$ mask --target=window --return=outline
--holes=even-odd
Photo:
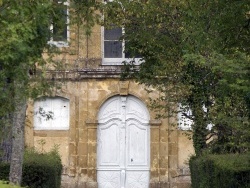
[[[122,62],[127,61],[131,61],[133,60],[137,66],[140,62],[140,57],[139,55],[134,58],[130,56],[131,55],[127,52],[125,52],[126,41],[122,40],[121,38],[126,29],[118,27],[117,28],[107,29],[104,26],[102,29],[102,36],[103,40],[102,44],[103,62],[104,65],[122,65]]]
[[[69,100],[61,97],[44,97],[35,101],[34,106],[34,129],[37,130],[68,130],[69,128]]]
[[[50,34],[51,32],[50,41],[47,43],[54,45],[58,47],[64,47],[68,46],[69,36],[69,21],[68,16],[69,12],[68,9],[69,3],[67,2],[63,2],[54,0],[54,4],[55,2],[57,4],[56,8],[55,13],[52,18],[52,22],[50,28]]]
[[[178,125],[179,129],[184,130],[190,130],[192,126],[193,122],[193,120],[192,120],[189,118],[187,118],[192,116],[192,112],[191,109],[188,108],[179,104],[178,115],[177,113]]]
[[[137,54],[134,57],[134,53],[130,52],[127,51],[129,50],[125,50],[126,46],[128,46],[128,41],[123,40],[122,37],[125,33],[125,32],[129,32],[124,28],[120,27],[115,27],[114,24],[112,28],[110,28],[102,27],[102,64],[105,65],[123,65],[123,62],[128,61],[126,62],[130,62],[133,61],[135,65],[139,65],[140,64],[141,56]],[[117,3],[122,7],[123,7],[122,2],[113,2],[113,0],[103,0],[104,3]],[[103,19],[105,19],[109,21],[107,17]]]
[[[180,104],[179,103],[177,118],[178,124],[178,128],[182,130],[190,130],[192,129],[192,125],[194,122],[189,118],[192,118],[192,111],[188,106],[184,106]],[[208,123],[207,125],[207,129],[210,130],[211,130],[214,125],[212,123]],[[204,105],[203,107],[203,111],[206,112],[207,112],[207,109]]]

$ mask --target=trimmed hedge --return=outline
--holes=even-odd
[[[5,180],[6,182],[9,178],[10,165],[7,163],[2,163],[4,162],[0,163],[0,180]]]
[[[190,167],[191,175],[192,188],[250,188],[250,154],[238,155],[240,154],[226,154],[222,155],[209,155],[198,157],[191,157],[189,163]]]
[[[61,180],[62,166],[60,157],[56,151],[53,151],[45,154],[36,152],[32,150],[28,151],[26,151],[24,157],[23,169],[22,186],[27,186],[31,188],[60,188]],[[8,181],[9,169],[9,164],[3,163],[5,164],[0,164],[0,179]]]

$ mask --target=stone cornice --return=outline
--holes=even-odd
[[[120,78],[122,71],[122,66],[101,66],[97,68],[86,68],[78,69],[58,70],[47,70],[46,73],[46,78],[50,80],[63,80],[67,81],[68,80],[72,80],[76,81],[88,78],[100,79],[103,78]],[[136,67],[133,71],[137,71],[139,68],[140,67]],[[39,75],[39,72],[36,74]]]

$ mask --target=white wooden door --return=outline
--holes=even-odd
[[[150,152],[149,149],[150,139],[149,118],[149,114],[145,105],[138,99],[132,96],[118,96],[110,99],[101,107],[98,117],[99,124],[97,134],[97,174],[98,188],[145,188],[149,187]]]

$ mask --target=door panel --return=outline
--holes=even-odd
[[[101,158],[101,164],[104,165],[119,165],[119,132],[118,125],[114,124],[111,124],[110,126],[103,128],[101,128],[100,139],[100,145],[101,149],[100,153],[102,157]]]
[[[127,135],[126,139],[127,151],[128,156],[127,157],[127,165],[130,166],[147,166],[147,161],[148,155],[147,148],[148,140],[148,136],[147,138],[148,131],[147,127],[143,126],[140,126],[138,122],[136,123],[132,123],[127,126]]]
[[[145,188],[149,187],[149,163],[150,159],[149,152],[150,130],[148,125],[149,117],[146,106],[138,99],[132,96],[124,97],[117,96],[108,100],[101,108],[98,118],[99,123],[97,131],[97,174],[98,188]]]
[[[134,171],[130,171],[128,170],[126,174],[126,188],[145,188],[149,187],[149,172],[148,170],[142,171],[144,170]]]
[[[106,171],[99,170],[101,171],[97,171],[97,178],[98,184],[98,188],[119,188],[121,187],[121,183],[120,179],[121,175],[120,171],[116,170],[118,171],[112,171],[104,170]]]
[[[119,167],[120,165],[120,145],[119,140],[120,142],[120,136],[119,127],[118,125],[119,121],[112,121],[104,125],[99,125],[98,138],[98,154],[102,157],[100,157],[97,159],[99,167],[107,166],[105,168],[110,167],[108,168]]]

